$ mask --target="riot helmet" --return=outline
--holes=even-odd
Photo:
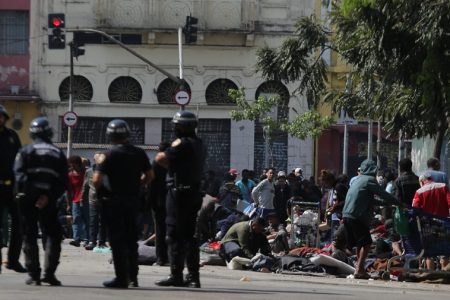
[[[197,127],[198,123],[197,117],[196,117],[194,113],[188,111],[182,110],[184,111],[178,111],[174,116],[172,120],[172,122],[175,126],[175,132],[177,137],[187,136],[191,135],[195,133],[195,128]]]
[[[125,121],[121,119],[115,119],[109,122],[106,130],[106,134],[107,136],[112,142],[125,140],[129,137],[130,133],[130,129],[126,121]]]
[[[45,117],[40,117],[33,119],[30,124],[29,131],[31,139],[35,140],[36,138],[40,138],[45,140],[49,140],[51,139],[53,135],[53,131],[50,126],[48,119]]]
[[[6,109],[3,105],[0,105],[0,114],[3,114],[7,121],[8,120],[9,120],[10,117]]]

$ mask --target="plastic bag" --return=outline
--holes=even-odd
[[[401,235],[405,236],[409,234],[409,219],[406,211],[405,211],[398,207],[397,206],[394,215],[395,229],[398,234]]]

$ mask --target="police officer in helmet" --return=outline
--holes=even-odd
[[[186,286],[200,288],[199,269],[199,251],[195,234],[197,212],[201,208],[202,198],[200,192],[200,187],[206,153],[202,140],[196,134],[195,129],[198,123],[196,116],[192,113],[187,111],[181,111],[176,113],[172,120],[177,138],[166,151],[157,154],[155,161],[162,166],[168,168],[168,190],[166,202],[166,237],[169,247],[170,275],[167,279],[155,282],[160,286]],[[183,271],[185,262],[189,270],[185,280],[183,280]]]
[[[17,155],[14,167],[16,175],[16,180],[19,203],[24,222],[24,250],[26,266],[29,276],[26,283],[30,285],[39,285],[43,282],[57,286],[62,284],[56,279],[55,272],[58,265],[61,251],[62,229],[58,219],[57,201],[68,188],[68,170],[67,159],[63,152],[52,144],[51,140],[53,133],[48,121],[45,117],[40,117],[33,120],[30,125],[29,130],[33,143],[22,148]],[[42,230],[45,253],[44,272],[43,278],[40,277],[41,271],[39,260],[39,251],[37,242],[38,236],[38,228]]]
[[[26,272],[26,270],[19,262],[19,258],[22,245],[22,236],[19,211],[16,201],[14,201],[14,182],[15,182],[13,169],[14,161],[16,155],[21,146],[19,138],[15,131],[6,127],[6,123],[9,119],[9,115],[4,106],[0,105],[0,190],[0,263],[2,260],[1,249],[3,245],[3,238],[2,233],[8,230],[8,228],[1,228],[3,224],[4,210],[6,207],[11,217],[11,232],[8,250],[8,263],[6,267],[17,272]],[[1,270],[1,263],[0,265],[0,272]]]
[[[114,147],[99,158],[99,163],[93,176],[93,182],[102,205],[108,235],[111,247],[116,278],[102,284],[108,288],[128,288],[129,283],[137,287],[138,264],[137,260],[138,256],[137,248],[138,232],[136,223],[139,193],[141,186],[149,183],[153,177],[153,172],[148,158],[143,149],[134,146],[129,143],[130,128],[124,120],[116,119],[108,123],[106,133]]]

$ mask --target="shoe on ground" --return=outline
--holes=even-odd
[[[20,273],[25,273],[27,272],[26,268],[25,268],[18,262],[14,263],[8,263],[6,264],[6,268],[14,271]]]
[[[73,240],[69,242],[69,244],[76,247],[80,247],[81,243],[80,245],[80,241],[74,240]]]
[[[200,279],[199,281],[199,276],[194,276],[190,274],[187,274],[184,282],[186,287],[197,288],[201,288]]]
[[[60,281],[53,275],[49,276],[46,276],[41,279],[41,282],[46,283],[52,286],[60,286],[62,285],[61,281]]]
[[[87,241],[83,241],[79,244],[83,247],[85,247],[90,243]]]
[[[168,264],[168,262],[163,260],[158,260],[152,265],[157,266],[167,266]]]
[[[138,279],[136,278],[132,279],[131,279],[129,283],[129,286],[132,287],[139,287]]]
[[[92,250],[97,246],[93,243],[91,243],[87,244],[84,248],[86,248],[84,249],[90,251]]]
[[[176,277],[172,275],[171,274],[168,278],[163,280],[157,281],[154,283],[158,286],[162,286],[167,287],[171,286],[178,287],[184,287],[186,286],[184,281],[183,280],[182,276],[178,276]]]
[[[40,286],[41,284],[41,280],[38,278],[28,277],[25,282],[27,285]]]
[[[116,278],[112,279],[113,280],[103,282],[103,286],[107,288],[111,288],[126,289],[128,288],[128,282],[124,282],[120,281]]]

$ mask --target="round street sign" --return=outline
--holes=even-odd
[[[69,111],[63,115],[63,121],[65,125],[69,127],[73,127],[77,124],[78,120],[78,116],[73,112]]]
[[[176,92],[175,97],[175,102],[180,105],[182,106],[187,105],[190,101],[190,95],[187,91],[181,90],[180,90]]]

